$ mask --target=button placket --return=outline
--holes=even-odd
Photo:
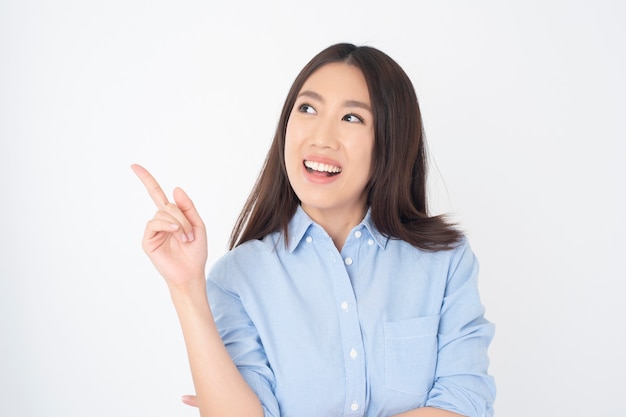
[[[352,348],[349,354],[349,355],[352,359],[356,359],[356,358],[358,355],[357,351],[353,348]]]
[[[352,239],[344,245],[344,249],[339,253],[335,247],[326,246],[326,240],[324,244],[330,258],[336,262],[332,268],[337,274],[332,281],[333,290],[336,297],[336,302],[343,349],[345,359],[344,363],[346,379],[346,415],[353,417],[361,417],[367,389],[364,351],[361,327],[358,316],[358,311],[352,281],[352,275],[359,272],[355,269],[359,248],[366,242],[362,239],[357,242],[358,237],[353,232]],[[317,244],[321,243],[318,238]]]

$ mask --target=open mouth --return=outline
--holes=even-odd
[[[329,177],[337,175],[342,172],[341,167],[323,163],[305,160],[304,165],[306,169],[309,173],[323,174]]]

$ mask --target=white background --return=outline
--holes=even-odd
[[[433,212],[451,212],[467,232],[481,263],[481,292],[488,316],[498,328],[490,353],[499,391],[495,409],[498,416],[626,416],[625,394],[626,352],[624,245],[626,118],[626,5],[619,1],[388,1],[244,2],[115,0],[111,2],[0,0],[0,353],[0,416],[193,416],[198,414],[180,403],[179,396],[193,391],[178,323],[163,282],[139,247],[143,228],[155,208],[128,166],[136,161],[151,169],[167,191],[180,184],[192,195],[209,228],[210,264],[225,251],[229,232],[264,159],[286,92],[300,68],[317,52],[334,42],[345,41],[378,47],[396,59],[413,79],[422,107],[433,164]]]

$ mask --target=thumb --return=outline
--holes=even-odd
[[[176,187],[173,193],[175,203],[181,211],[189,221],[192,226],[196,227],[200,227],[204,229],[204,224],[193,203],[189,196],[180,188]]]
[[[181,399],[184,404],[195,407],[198,407],[197,397],[194,395],[183,395]]]

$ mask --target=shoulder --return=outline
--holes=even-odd
[[[385,251],[397,254],[402,257],[409,257],[414,260],[418,259],[423,262],[445,263],[446,264],[458,262],[460,258],[473,254],[470,244],[467,238],[464,236],[449,249],[433,250],[422,249],[402,240],[390,238],[385,246]]]
[[[260,240],[256,239],[245,242],[234,248],[226,253],[213,264],[209,271],[207,279],[213,281],[221,286],[225,285],[226,281],[233,281],[234,278],[239,278],[248,276],[267,267],[269,262],[274,262],[278,252],[284,250],[284,242],[281,237],[281,233],[273,233]]]
[[[418,248],[405,241],[390,239],[382,252],[385,260],[383,264],[390,270],[400,275],[418,278],[433,285],[444,286],[475,277],[478,272],[478,262],[467,239],[463,238],[450,249],[435,251]]]

